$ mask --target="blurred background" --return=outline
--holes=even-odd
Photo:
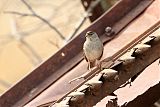
[[[82,6],[81,0],[43,0],[39,1],[35,0],[1,0],[0,5],[0,23],[1,27],[0,32],[0,95],[6,90],[10,87],[14,85],[18,81],[19,81],[29,73],[36,67],[52,55],[62,47],[80,32],[91,24],[91,23],[88,17],[91,16],[90,12],[94,7],[95,3],[89,10],[85,11],[83,5],[88,5],[84,2]],[[106,10],[112,6],[117,0],[101,0],[102,4]],[[103,1],[105,1],[107,4],[104,5]],[[93,0],[96,1],[100,1],[100,0]]]

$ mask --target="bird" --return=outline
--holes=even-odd
[[[85,58],[88,63],[88,70],[91,70],[92,67],[97,66],[101,68],[101,65],[99,61],[101,58],[102,57],[104,48],[103,49],[103,44],[96,32],[90,31],[88,31],[85,36],[86,39],[83,45],[84,58]]]
[[[88,31],[85,36],[86,39],[83,45],[84,60],[85,58],[88,63],[88,67],[87,67],[90,72],[91,72],[93,67],[98,66],[100,69],[101,71],[101,65],[99,61],[101,58],[103,54],[103,44],[102,42],[96,33],[91,31]],[[72,82],[80,79],[83,78],[85,79],[87,76],[89,72],[87,72],[79,77],[75,78],[68,82],[71,83],[72,83]]]

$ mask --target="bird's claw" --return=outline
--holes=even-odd
[[[99,60],[97,63],[97,67],[101,70],[102,70],[101,62]]]

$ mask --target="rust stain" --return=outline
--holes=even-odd
[[[105,33],[104,28],[109,25],[114,28],[114,24],[124,17],[123,16],[138,4],[141,0],[132,1],[130,0],[122,0],[122,2],[121,2],[110,11],[102,16],[102,17],[81,33],[72,41],[64,47],[40,66],[40,67],[36,68],[32,73],[20,82],[19,83],[0,98],[0,104],[12,105],[17,104],[15,105],[20,105],[25,104],[29,101],[35,97],[37,97],[25,106],[35,106],[43,103],[48,102],[55,100],[63,95],[73,87],[77,84],[76,83],[69,85],[68,86],[68,81],[77,76],[85,72],[86,72],[86,63],[87,62],[83,61],[80,63],[78,63],[82,60],[82,56],[80,54],[82,50],[82,45],[84,41],[84,37],[83,36],[87,30],[93,30],[102,36]],[[145,11],[142,15],[135,20],[126,28],[112,41],[105,45],[105,51],[103,57],[104,58],[106,58],[119,49],[119,46],[123,46],[125,44],[119,44],[120,42],[118,41],[124,41],[126,45],[131,39],[134,39],[139,33],[144,31],[153,24],[160,19],[152,20],[151,20],[146,17],[147,11]],[[6,99],[6,104],[3,98],[7,97],[9,96],[14,96],[17,98],[12,100]],[[138,27],[142,31],[130,33],[130,31],[136,28]],[[142,22],[143,23],[150,21],[145,27],[143,26],[139,26]],[[23,89],[23,93],[17,93],[17,88]],[[35,88],[35,87],[39,89],[31,94],[29,92]],[[130,8],[129,5],[126,9],[127,3],[130,3]],[[155,14],[151,17],[155,17],[159,14]],[[119,29],[115,31],[118,32],[123,29]],[[74,50],[74,52],[70,52],[70,50]],[[63,75],[64,75],[63,78],[59,78]],[[154,5],[149,6],[153,8]],[[67,73],[68,69],[69,70],[71,71]],[[130,19],[130,21],[132,20],[134,19]],[[74,69],[70,68],[74,67]],[[63,74],[68,73],[65,75]],[[54,83],[53,85],[51,84]]]

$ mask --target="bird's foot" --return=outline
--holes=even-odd
[[[97,61],[97,66],[101,71],[102,69],[101,62],[99,61]]]

